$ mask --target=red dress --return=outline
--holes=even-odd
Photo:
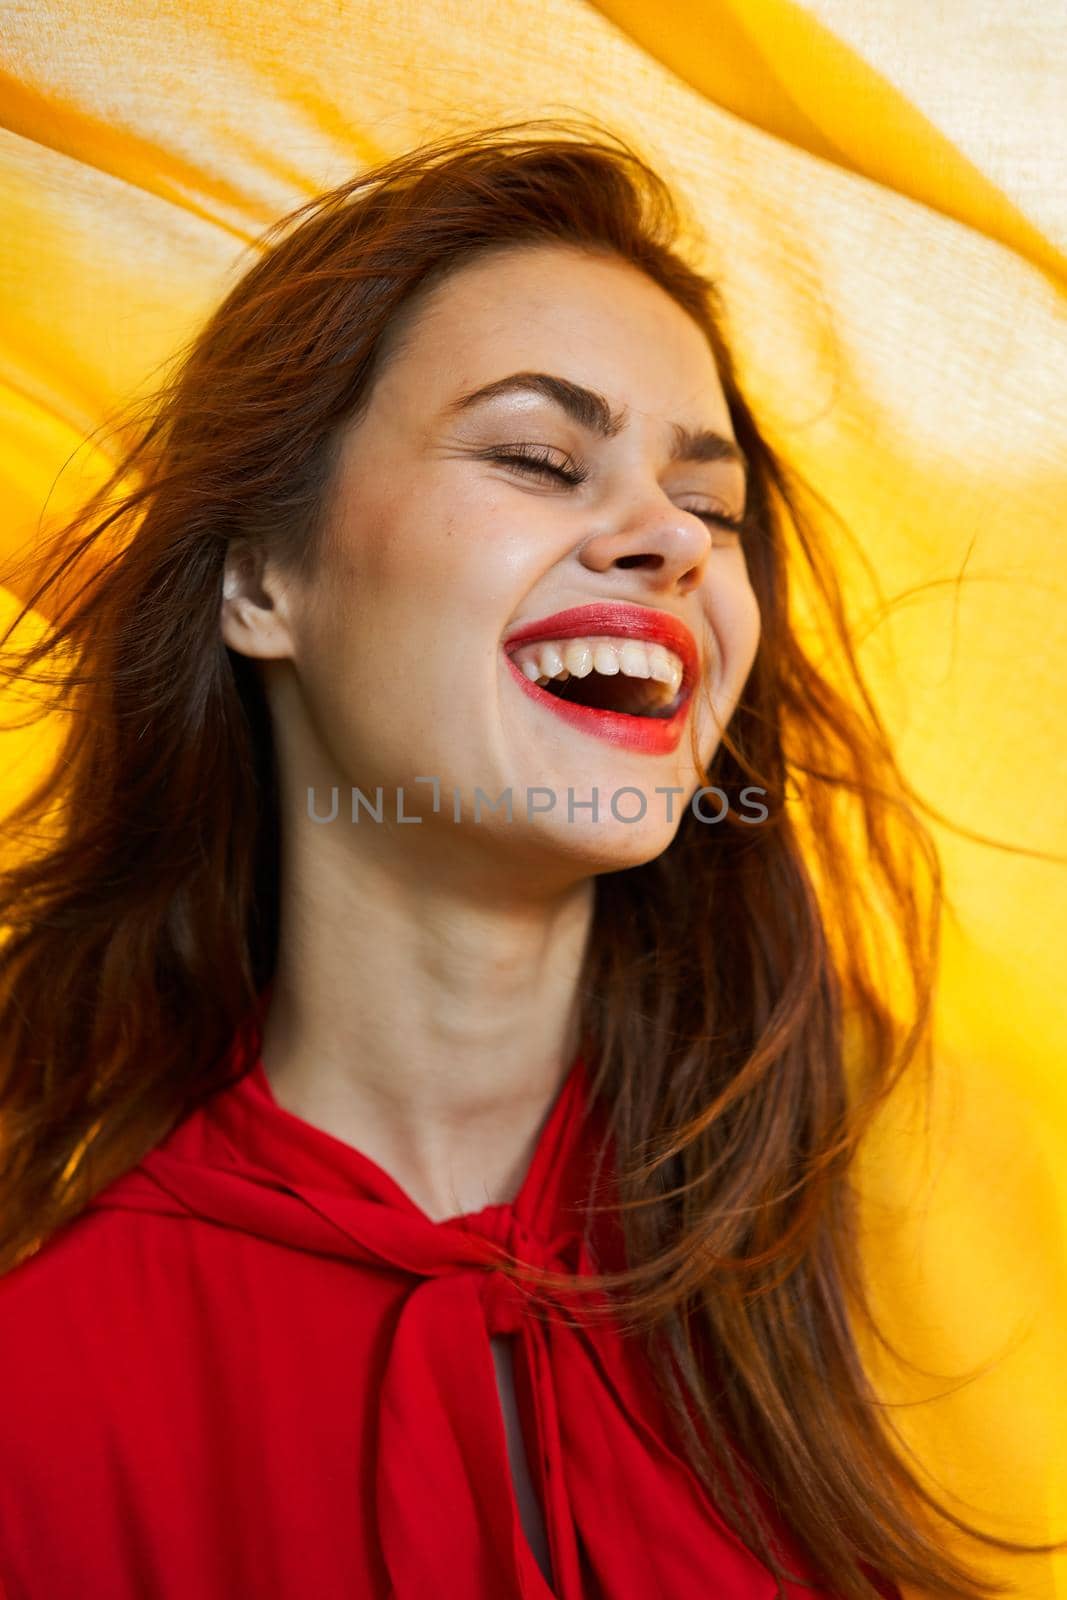
[[[544,1600],[772,1600],[776,1586],[764,1567],[728,1532],[672,1444],[651,1375],[617,1331],[538,1321],[486,1260],[496,1239],[526,1258],[578,1271],[622,1263],[583,1246],[575,1202],[587,1189],[590,1128],[580,1132],[586,1068],[577,1060],[552,1108],[517,1199],[436,1224],[370,1158],[277,1105],[254,1044],[237,1036],[245,1075],[191,1112],[148,1156],[0,1283],[0,1591],[9,1600]],[[548,1588],[518,1519],[489,1338],[515,1332],[515,1395],[551,1552],[553,1587]],[[829,1591],[789,1586],[790,1598]]]

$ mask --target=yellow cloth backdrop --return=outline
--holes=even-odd
[[[1067,851],[1064,748],[1067,335],[1065,324],[1067,12],[1042,0],[807,0],[506,0],[265,0],[253,9],[227,0],[24,0],[8,10],[3,42],[0,267],[1,561],[27,543],[63,463],[111,408],[145,384],[250,260],[245,248],[267,223],[320,188],[448,128],[525,115],[590,111],[636,142],[692,204],[725,297],[744,384],[773,442],[837,505],[897,606],[868,631],[862,656],[913,782],[957,823],[1037,852]],[[863,1169],[868,1261],[885,1327],[921,1373],[871,1358],[899,1423],[931,1478],[992,1530],[1038,1540],[1067,1534],[1067,1312],[1062,1247],[1067,1178],[1064,872],[1032,856],[1001,853],[941,831],[951,897],[933,1110],[926,1133],[913,1097],[899,1094],[870,1140]],[[983,1556],[979,1565],[1019,1596],[1067,1596],[1065,1559]],[[103,462],[84,448],[53,489],[50,519],[95,481]],[[11,796],[48,748],[10,733],[1,770]]]

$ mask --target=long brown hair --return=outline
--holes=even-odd
[[[731,799],[725,823],[709,828],[687,811],[669,849],[647,865],[597,878],[594,934],[580,979],[584,1037],[595,1042],[593,1096],[608,1110],[630,1272],[611,1279],[616,1309],[641,1335],[698,1471],[739,1535],[782,1576],[748,1473],[772,1488],[780,1512],[841,1596],[873,1596],[870,1571],[953,1598],[989,1592],[942,1548],[928,1497],[869,1387],[852,1332],[865,1304],[848,1170],[862,1131],[900,1073],[927,1052],[941,895],[937,858],[857,666],[840,584],[797,485],[761,435],[735,378],[714,285],[682,256],[685,222],[665,182],[616,134],[553,118],[441,138],[316,197],[266,232],[259,256],[186,349],[151,402],[115,425],[125,452],[113,476],[58,533],[15,625],[39,611],[51,624],[41,638],[5,655],[8,680],[40,683],[68,717],[60,758],[7,823],[31,830],[2,876],[0,982],[0,1271],[26,1258],[226,1080],[227,1047],[273,975],[278,935],[278,834],[270,718],[255,671],[220,639],[221,574],[231,540],[257,541],[282,563],[313,564],[340,430],[360,418],[398,323],[429,287],[488,249],[522,243],[566,243],[629,261],[669,293],[708,336],[751,478],[744,548],[763,623],[758,658],[707,778]],[[766,823],[742,821],[737,798],[749,783],[765,789]],[[802,644],[793,609],[804,596],[819,639]]]

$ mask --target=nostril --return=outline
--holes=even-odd
[[[614,564],[622,568],[630,568],[644,565],[663,566],[663,556],[656,554],[644,554],[617,558]]]

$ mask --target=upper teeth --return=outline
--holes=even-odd
[[[605,675],[622,674],[627,677],[654,680],[667,686],[666,698],[672,698],[678,693],[684,674],[683,663],[677,654],[660,644],[619,637],[596,636],[558,641],[540,641],[518,647],[513,653],[513,659],[529,680],[542,684],[554,679],[562,681],[571,676],[586,677],[592,670]]]

